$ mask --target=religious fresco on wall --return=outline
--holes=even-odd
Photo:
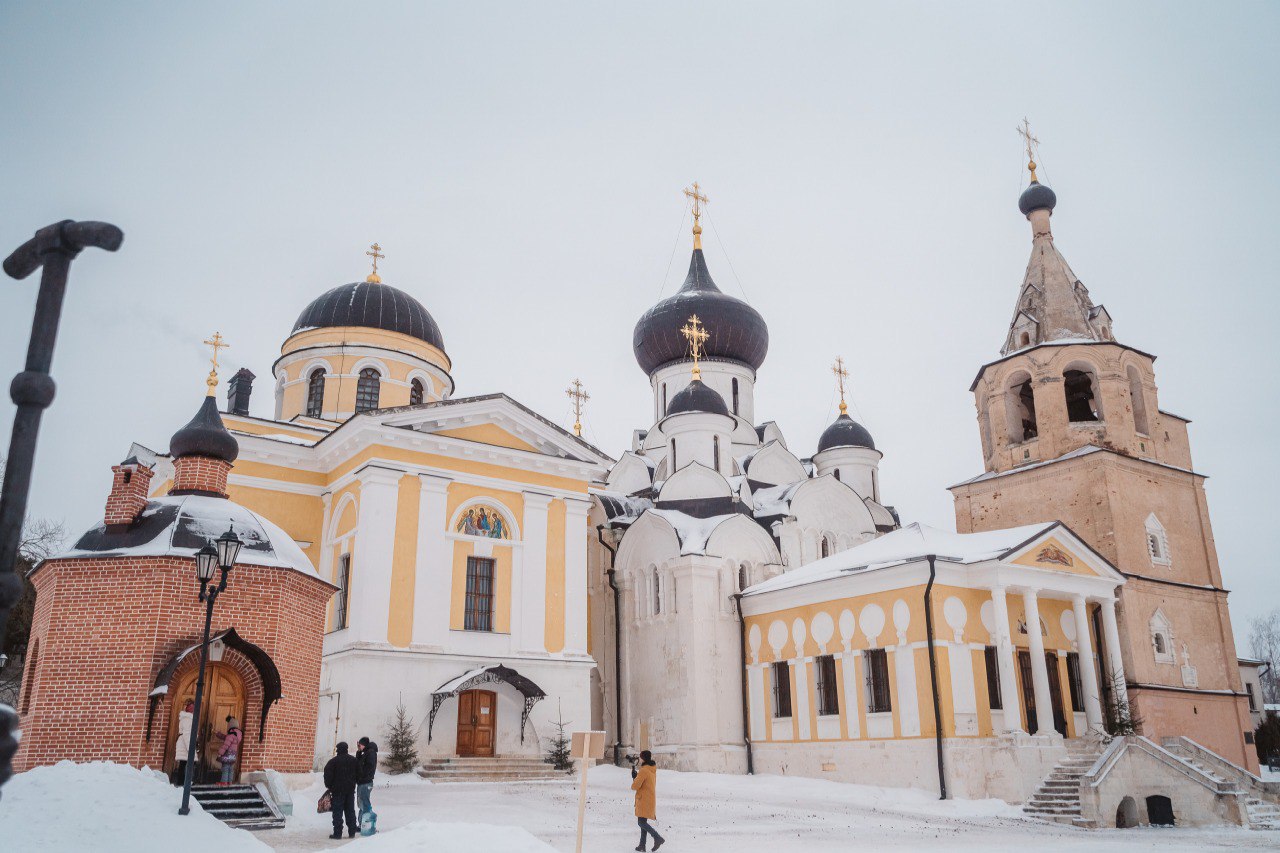
[[[490,505],[479,504],[469,507],[463,514],[455,526],[456,532],[468,535],[499,539],[511,539],[511,533],[508,525],[500,512]]]

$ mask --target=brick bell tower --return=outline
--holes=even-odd
[[[1238,670],[1227,600],[1211,530],[1203,474],[1193,469],[1186,419],[1160,409],[1153,365],[1156,357],[1114,339],[1110,314],[1092,300],[1057,248],[1049,225],[1057,195],[1038,181],[1031,161],[1031,182],[1019,199],[1019,209],[1032,225],[1032,252],[1000,357],[982,366],[970,389],[975,394],[985,473],[952,487],[958,532],[966,533],[1057,520],[1067,524],[1128,577],[1117,612],[1128,697],[1142,734],[1156,741],[1182,735],[1257,773],[1256,750],[1244,740],[1252,728]]]

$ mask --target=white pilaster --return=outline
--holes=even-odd
[[[808,740],[812,737],[811,733],[809,709],[810,705],[809,695],[810,689],[810,680],[808,675],[807,658],[799,657],[793,664],[795,694],[793,698],[793,714],[796,724],[796,740]]]
[[[368,465],[355,474],[361,484],[348,610],[350,638],[358,642],[386,643],[388,639],[388,623],[398,487],[402,472]]]
[[[317,570],[321,578],[327,580],[333,580],[333,566],[332,543],[329,537],[332,507],[332,492],[325,492],[322,496],[323,511],[321,533],[319,543],[320,547],[319,562],[317,566]]]
[[[766,701],[764,675],[765,664],[751,664],[747,668],[749,695],[750,721],[750,737],[753,742],[758,742],[763,740],[765,736],[765,713]]]
[[[420,497],[418,519],[418,536],[416,545],[413,623],[413,643],[444,647],[448,646],[452,585],[452,543],[446,536],[448,523],[447,512],[447,493],[450,482],[447,478],[420,473]]]
[[[953,701],[953,713],[956,736],[974,736],[978,734],[977,705],[972,655],[967,645],[962,643],[946,643],[951,680]]]
[[[1081,595],[1075,595],[1072,600],[1078,647],[1078,656],[1087,724],[1090,729],[1101,729],[1103,722],[1098,692],[1098,682],[1095,671],[1093,651],[1087,615],[1085,598]]]
[[[564,541],[565,545],[564,563],[565,567],[565,638],[564,655],[587,655],[587,518],[591,505],[589,501],[566,498]]]
[[[1003,730],[1015,732],[1022,731],[1020,700],[1015,677],[1015,662],[1009,629],[1010,623],[1007,606],[1006,591],[1002,588],[996,588],[991,591],[999,670],[999,677],[1003,710]]]
[[[1113,691],[1118,708],[1127,706],[1127,690],[1116,615],[1114,598],[1101,599],[1101,612],[1107,655],[1107,671],[1103,675]]]
[[[535,492],[524,492],[523,537],[523,554],[519,600],[513,603],[513,610],[518,606],[522,615],[517,648],[523,651],[542,654],[546,653],[545,640],[548,513],[551,496]]]
[[[907,643],[894,648],[894,666],[896,682],[897,711],[901,735],[905,737],[916,737],[921,733],[914,650]]]
[[[843,707],[849,739],[856,739],[861,737],[858,712],[861,682],[857,678],[856,670],[860,653],[856,652],[840,653],[842,661],[842,682],[844,703]]]
[[[1036,710],[1035,734],[1048,734],[1055,733],[1053,708],[1039,615],[1037,594],[1035,590],[1028,589],[1023,592],[1025,622],[1028,635]]]

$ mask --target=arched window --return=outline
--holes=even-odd
[[[738,591],[741,592],[745,590],[749,584],[747,566],[743,563],[738,570]]]
[[[825,558],[831,555],[831,550],[829,538],[824,535],[821,540],[820,547],[820,554],[821,558]]]
[[[739,415],[739,380],[736,378],[732,378],[732,411],[734,415]]]
[[[321,418],[323,410],[323,399],[325,372],[323,368],[317,368],[310,375],[308,382],[308,389],[306,413],[308,417]]]
[[[362,412],[377,409],[379,404],[380,388],[380,373],[373,367],[361,369],[358,380],[356,393],[355,412]]]
[[[1135,429],[1139,434],[1150,435],[1141,374],[1135,366],[1130,365],[1127,369],[1127,373]]]
[[[1019,343],[1020,347],[1025,347],[1029,346],[1030,342],[1030,337],[1028,332],[1022,332],[1021,334]]]
[[[677,470],[676,443],[676,439],[672,437],[671,444],[671,465],[670,470],[673,475]]]
[[[662,383],[662,405],[661,410],[658,414],[659,418],[665,416],[668,405],[668,390],[666,382]]]
[[[1069,421],[1075,423],[1102,421],[1096,373],[1090,365],[1076,364],[1064,371],[1064,392]]]
[[[659,571],[655,569],[653,576],[653,615],[660,615],[662,611],[662,593],[661,576]]]
[[[424,387],[421,380],[414,378],[410,384],[410,396],[409,401],[410,405],[418,405],[424,403]]]
[[[1168,654],[1167,647],[1167,642],[1162,634],[1154,634],[1154,647],[1157,656],[1165,656]]]
[[[1161,610],[1157,610],[1150,619],[1149,626],[1153,651],[1156,662],[1171,664],[1176,663],[1173,649],[1172,626]]]
[[[836,481],[841,481],[840,468],[833,469],[833,475]]]
[[[1153,512],[1146,518],[1145,529],[1150,559],[1153,565],[1166,566],[1172,565],[1167,533],[1158,519]]]
[[[1006,387],[1006,410],[1008,414],[1008,438],[1010,443],[1017,444],[1034,439],[1038,437],[1038,427],[1031,376],[1025,372],[1019,372],[1012,377]]]
[[[719,471],[721,463],[720,442],[719,436],[713,436],[713,461],[715,470]]]

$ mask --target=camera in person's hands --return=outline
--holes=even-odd
[[[624,757],[630,764],[634,766],[640,761],[639,756],[632,754],[626,754]]]

